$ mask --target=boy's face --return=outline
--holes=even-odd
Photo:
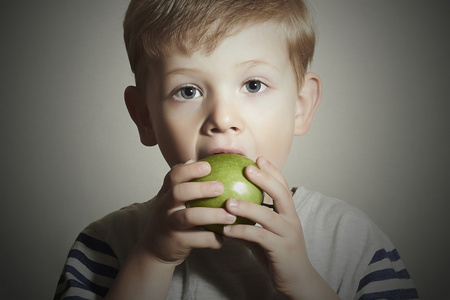
[[[169,166],[184,162],[192,158],[197,160],[216,153],[229,152],[242,154],[254,160],[261,155],[271,161],[277,168],[281,170],[287,158],[294,135],[305,133],[309,125],[308,114],[313,114],[320,100],[320,79],[316,79],[319,100],[312,106],[306,103],[304,98],[298,89],[298,83],[280,30],[273,23],[265,23],[247,28],[238,33],[227,38],[211,53],[196,52],[190,56],[175,52],[165,58],[159,67],[152,70],[149,82],[145,90],[145,101],[148,111],[147,128],[140,128],[141,138],[144,144],[151,145],[158,144]]]

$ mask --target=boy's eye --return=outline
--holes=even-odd
[[[201,95],[200,91],[196,88],[192,86],[184,86],[186,87],[182,87],[175,95],[175,98],[186,100],[192,99],[198,97],[202,96]]]
[[[244,86],[247,92],[252,93],[256,93],[264,91],[267,87],[265,84],[258,80],[251,80],[247,82],[246,82]]]

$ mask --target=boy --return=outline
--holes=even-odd
[[[70,252],[56,292],[56,299],[74,296],[90,299],[101,297],[108,299],[278,299],[414,299],[418,297],[407,272],[395,249],[386,236],[360,212],[344,203],[301,188],[289,189],[281,173],[294,137],[306,133],[321,99],[321,83],[318,75],[306,72],[314,51],[314,33],[306,7],[302,1],[279,1],[131,0],[124,22],[124,35],[131,66],[136,78],[136,87],[128,87],[125,92],[126,106],[139,131],[141,142],[148,147],[158,145],[170,168],[159,193],[149,202],[132,205],[109,215],[87,227],[79,236]],[[245,171],[247,178],[266,192],[265,202],[273,205],[275,210],[230,198],[224,208],[186,208],[185,203],[190,200],[220,195],[224,190],[221,182],[189,182],[210,173],[210,165],[198,160],[217,153],[237,153],[255,160],[260,169],[248,167]],[[203,224],[232,224],[238,215],[256,221],[257,226],[243,225],[224,226],[223,236],[200,228]]]

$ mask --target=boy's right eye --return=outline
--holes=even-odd
[[[187,100],[196,98],[202,96],[201,92],[196,88],[192,86],[184,86],[183,88],[182,86],[174,96],[176,99],[181,100]]]

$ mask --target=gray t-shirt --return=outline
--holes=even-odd
[[[414,284],[396,250],[388,238],[364,213],[344,202],[300,187],[296,189],[293,198],[296,210],[301,221],[309,259],[318,272],[338,295],[343,299],[418,299]],[[71,249],[57,288],[55,299],[62,299],[66,296],[79,296],[89,299],[101,299],[107,292],[128,254],[136,243],[144,229],[152,200],[146,203],[134,204],[112,213],[88,226],[79,236]],[[220,250],[204,249],[194,249],[188,258],[175,270],[169,291],[168,299],[279,299],[283,298],[272,288],[270,277],[248,248],[238,241],[227,238],[224,245]]]

